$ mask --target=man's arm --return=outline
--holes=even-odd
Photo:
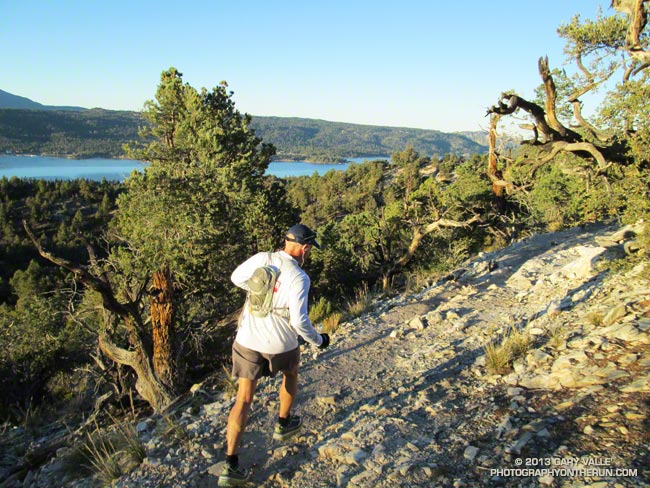
[[[314,327],[308,315],[308,296],[310,285],[309,279],[305,274],[294,281],[291,286],[289,301],[290,323],[296,332],[308,342],[316,346],[321,346],[323,339]]]
[[[251,277],[256,269],[267,264],[265,256],[269,253],[262,252],[251,257],[236,268],[231,275],[231,281],[237,286],[247,291],[249,290],[247,282]]]

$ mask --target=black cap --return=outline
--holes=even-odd
[[[311,244],[320,249],[320,244],[316,240],[317,234],[305,225],[301,224],[296,224],[287,231],[285,239],[292,242],[296,242],[300,244]]]

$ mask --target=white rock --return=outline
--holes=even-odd
[[[347,454],[346,458],[346,464],[353,465],[359,465],[363,460],[367,458],[367,453],[362,449],[357,447]]]
[[[529,432],[525,432],[522,436],[512,447],[506,448],[506,452],[517,455],[521,453],[521,451],[526,444],[533,438],[533,433]]]
[[[561,312],[562,310],[562,306],[560,301],[558,300],[553,300],[548,306],[546,312],[549,317],[554,317],[558,316]]]
[[[460,318],[460,315],[455,311],[451,310],[446,313],[446,319],[447,321],[451,321],[456,320]]]
[[[469,461],[473,461],[476,457],[479,451],[479,448],[470,445],[464,450],[464,454],[463,455],[465,459]]]
[[[637,392],[650,392],[650,375],[646,375],[639,378],[625,386],[619,389],[620,391],[628,393]]]
[[[403,331],[399,329],[396,329],[392,331],[389,336],[391,338],[400,338],[404,335]]]
[[[433,324],[441,323],[443,321],[443,317],[441,313],[437,311],[434,311],[427,313],[425,317],[428,323]]]
[[[534,349],[528,353],[526,357],[526,362],[530,367],[537,368],[540,364],[544,364],[550,362],[553,358],[548,354],[538,349]]]
[[[426,326],[426,325],[420,317],[416,317],[412,319],[411,319],[408,325],[418,330],[423,330]]]
[[[606,248],[602,247],[580,246],[576,246],[571,251],[579,253],[579,258],[565,266],[561,269],[561,274],[572,279],[583,279],[588,278],[593,275],[593,265],[597,260],[596,258],[606,251]]]
[[[549,474],[549,475],[542,476],[538,478],[539,483],[543,485],[552,486],[554,483],[554,478],[553,476]]]
[[[626,309],[626,304],[623,303],[611,309],[603,319],[603,325],[608,326],[613,324],[625,316],[627,312]]]
[[[543,374],[530,377],[531,376],[527,376],[520,378],[518,384],[523,387],[529,389],[546,389],[555,390],[560,389],[561,385],[560,379],[554,374]]]

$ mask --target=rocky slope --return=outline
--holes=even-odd
[[[648,486],[650,482],[650,283],[647,265],[626,266],[619,274],[608,273],[604,264],[625,256],[622,248],[632,229],[599,226],[531,237],[502,250],[480,256],[422,291],[376,302],[373,310],[339,328],[329,349],[322,352],[305,347],[296,412],[306,421],[302,434],[285,445],[271,440],[278,407],[279,378],[260,382],[240,458],[252,471],[252,486],[276,487],[515,486]],[[222,461],[225,425],[232,399],[207,382],[194,388],[193,397],[177,410],[176,431],[183,435],[171,435],[166,420],[156,416],[138,423],[138,429],[148,455],[140,466],[115,482],[117,487],[215,487]],[[525,338],[529,347],[498,375],[492,372],[485,346]],[[21,486],[92,486],[96,479],[75,480],[64,478],[61,459],[55,459]]]

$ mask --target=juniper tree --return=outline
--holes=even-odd
[[[618,214],[625,222],[650,215],[650,116],[650,51],[648,18],[650,14],[650,2],[646,0],[614,0],[608,15],[599,14],[596,20],[582,19],[578,15],[558,29],[559,35],[566,40],[565,50],[569,64],[575,68],[573,75],[552,67],[548,57],[540,57],[538,65],[542,83],[537,100],[527,100],[513,92],[503,93],[498,103],[487,110],[491,116],[488,173],[497,196],[518,201],[542,216],[549,210],[548,201],[555,201],[555,209],[551,209],[559,223],[578,223]],[[502,118],[518,113],[526,113],[531,123],[521,126],[531,131],[532,136],[512,158],[497,149],[497,128]],[[591,101],[587,95],[600,89],[609,90],[592,117],[583,116],[583,101]],[[541,181],[550,191],[542,191]]]
[[[102,296],[104,324],[98,334],[100,350],[111,359],[136,371],[136,390],[158,411],[168,406],[183,385],[183,359],[200,340],[196,333],[202,324],[216,322],[235,309],[236,296],[229,280],[230,272],[248,254],[262,249],[270,250],[295,216],[285,199],[284,189],[279,181],[264,175],[274,151],[273,146],[263,143],[250,127],[251,117],[237,110],[225,82],[210,90],[197,90],[182,81],[182,74],[172,68],[162,73],[155,100],[146,103],[143,114],[147,123],[140,131],[140,140],[126,147],[129,157],[147,162],[143,172],[134,172],[125,183],[126,191],[119,196],[109,235],[111,247],[107,260],[98,260],[90,247],[90,266],[82,266],[51,255],[32,237],[42,255],[74,272],[80,280]]]

